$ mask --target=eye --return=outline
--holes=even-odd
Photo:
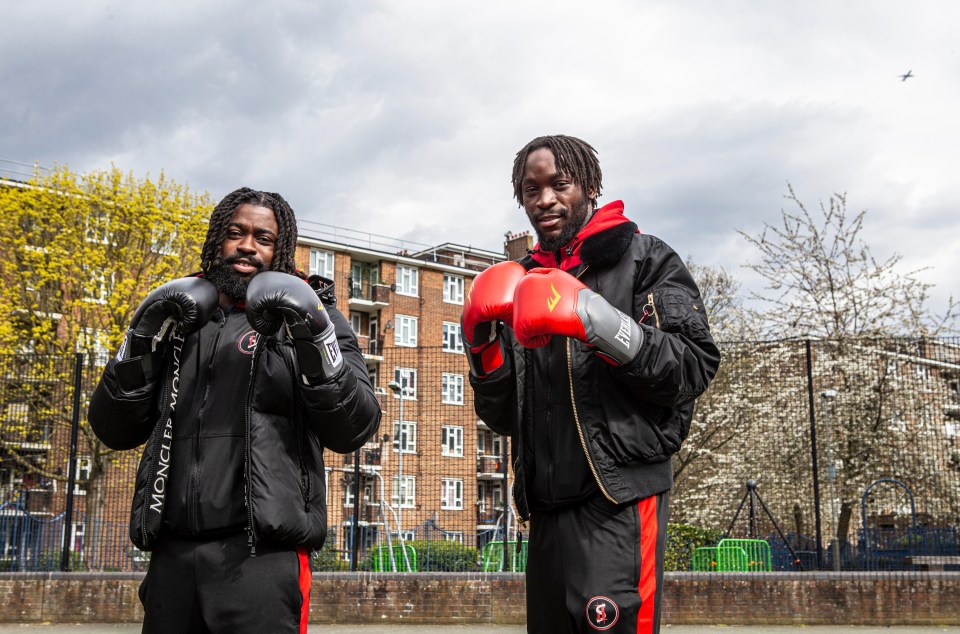
[[[240,231],[235,229],[232,229],[227,232],[226,236],[231,239],[238,239],[242,237],[242,235]]]
[[[274,241],[271,237],[264,235],[257,237],[258,244],[259,243],[265,245],[271,245],[275,242]]]

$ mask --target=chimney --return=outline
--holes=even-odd
[[[513,261],[519,260],[527,255],[527,251],[533,248],[534,242],[529,230],[514,234],[510,232],[505,233],[504,253],[507,259]]]

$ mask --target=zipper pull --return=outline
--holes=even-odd
[[[518,530],[517,533],[516,552],[515,550],[517,556],[521,555],[523,539],[523,535],[522,531]]]
[[[256,549],[253,538],[253,531],[248,529],[248,542],[247,544],[250,549],[250,557],[256,557]]]

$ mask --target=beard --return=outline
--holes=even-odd
[[[579,202],[573,205],[571,209],[564,209],[561,214],[565,220],[564,225],[560,232],[554,236],[547,236],[541,232],[538,226],[534,223],[534,230],[537,236],[540,250],[550,252],[557,251],[572,241],[579,231],[586,223],[592,203],[585,195]]]
[[[207,279],[216,287],[218,291],[235,301],[241,301],[246,299],[247,288],[252,277],[264,269],[263,262],[252,256],[244,256],[235,255],[224,258],[220,258],[212,264],[206,275]],[[231,265],[243,259],[257,269],[254,273],[247,275],[241,274],[234,270]]]

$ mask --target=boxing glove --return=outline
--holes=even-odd
[[[591,345],[607,360],[622,365],[632,360],[640,349],[643,339],[643,331],[633,319],[608,303],[605,299],[571,275],[558,269],[537,268],[530,271],[516,287],[514,297],[514,332],[519,343],[525,347],[534,348],[546,345],[555,334],[575,338]]]
[[[254,276],[247,287],[246,315],[251,326],[259,333],[271,336],[283,328],[294,345],[301,374],[307,383],[313,383],[335,377],[344,367],[334,324],[315,291],[303,280],[295,276],[275,271],[265,271]]]
[[[183,336],[197,330],[211,319],[218,305],[219,294],[215,286],[205,278],[189,277],[174,280],[164,284],[154,290],[143,300],[134,313],[117,357],[116,374],[121,387],[127,391],[139,388],[154,379],[162,363],[162,349],[171,333],[178,328]]]
[[[461,316],[461,336],[467,350],[468,362],[473,373],[480,378],[486,377],[502,365],[505,353],[497,322],[501,321],[511,325],[513,320],[513,297],[516,286],[527,272],[519,263],[510,261],[496,264],[477,275],[466,298]]]

